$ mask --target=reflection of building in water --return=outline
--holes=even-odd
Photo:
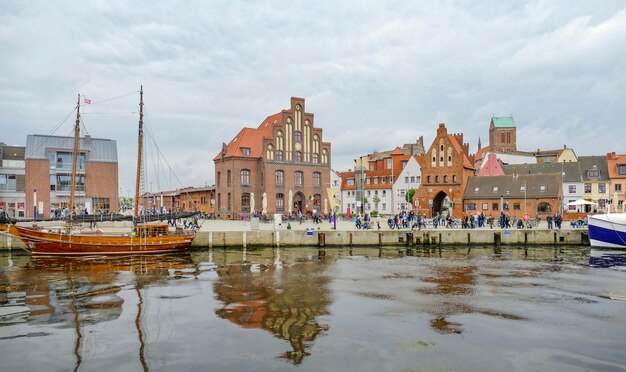
[[[305,356],[310,355],[307,351],[312,341],[321,333],[327,330],[327,326],[321,325],[315,320],[317,316],[328,314],[328,307],[331,302],[328,286],[331,279],[324,273],[325,265],[317,261],[309,261],[280,269],[276,264],[258,266],[245,263],[230,263],[217,270],[219,278],[214,285],[214,290],[219,300],[225,305],[216,311],[218,316],[244,328],[263,328],[277,337],[290,342],[292,350],[284,353],[281,357],[290,360],[295,364],[300,364]]]

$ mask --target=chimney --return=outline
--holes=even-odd
[[[414,154],[414,146],[412,143],[410,146],[410,156],[412,157]]]
[[[514,171],[514,178],[517,178],[518,176],[518,171],[516,168]]]

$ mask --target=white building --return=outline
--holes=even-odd
[[[409,202],[406,201],[406,193],[411,189],[417,190],[421,183],[421,167],[417,159],[417,157],[413,156],[407,162],[402,171],[393,185],[393,190],[394,200],[392,213],[395,214],[405,211],[409,212],[412,208]]]

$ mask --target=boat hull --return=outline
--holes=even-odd
[[[194,235],[190,234],[167,235],[154,237],[139,237],[116,235],[84,235],[78,234],[72,235],[38,230],[17,226],[11,226],[10,232],[22,240],[31,254],[43,256],[76,256],[115,255],[145,255],[184,252],[191,245]]]
[[[622,213],[616,213],[614,214],[608,214],[589,216],[588,220],[589,236],[591,246],[601,248],[611,248],[626,249],[626,214]]]

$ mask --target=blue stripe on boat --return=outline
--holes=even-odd
[[[611,229],[601,227],[590,224],[588,228],[589,228],[589,235],[590,239],[598,240],[602,242],[614,244],[626,247],[626,232],[621,232]]]

